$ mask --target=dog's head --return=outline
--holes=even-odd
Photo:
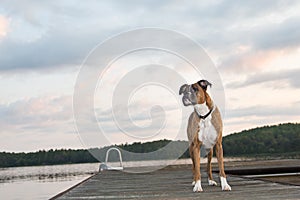
[[[206,92],[208,86],[212,87],[210,86],[213,85],[206,80],[201,80],[191,85],[186,84],[182,85],[179,90],[179,95],[183,94],[182,101],[185,107],[186,106],[200,104],[206,103],[205,102],[208,96]]]

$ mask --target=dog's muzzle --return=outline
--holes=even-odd
[[[183,94],[182,101],[185,107],[186,106],[193,105],[197,104],[197,100],[196,91],[191,87],[193,86],[189,85],[185,84],[186,85],[181,86],[179,91],[179,95]]]

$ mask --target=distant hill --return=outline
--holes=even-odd
[[[300,154],[300,124],[286,123],[288,124],[282,124],[271,126],[266,126],[258,128],[247,130],[229,135],[223,138],[223,144],[224,154],[227,156],[255,156],[261,154],[269,155],[286,156],[295,156]]]
[[[281,124],[273,126],[266,126],[243,131],[229,135],[223,138],[223,147],[225,157],[239,156],[258,157],[264,156],[299,157],[300,153],[300,124],[295,124],[290,123],[286,124]],[[91,151],[96,155],[99,160],[104,161],[106,151],[112,146],[108,146],[100,149],[97,148],[88,150],[83,149],[79,150],[65,149],[44,151],[44,150],[32,153],[14,153],[0,152],[0,167],[24,166],[43,165],[65,164],[76,163],[99,162],[88,152]],[[188,145],[188,141],[176,141],[172,142],[169,140],[158,140],[160,141],[146,142],[147,143],[136,142],[132,144],[124,144],[116,146],[121,149],[124,161],[155,159],[185,158],[189,158]],[[118,161],[116,152],[112,152],[109,161]],[[148,153],[146,157],[142,154],[128,154],[128,152],[141,153]],[[164,151],[162,148],[166,146],[168,144],[168,151]],[[183,149],[187,149],[185,153]]]

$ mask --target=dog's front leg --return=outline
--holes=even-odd
[[[192,159],[194,163],[194,178],[195,184],[193,190],[195,192],[202,192],[203,190],[201,185],[201,181],[200,166],[200,144],[198,143],[194,143],[193,146],[193,159]]]
[[[208,184],[211,186],[217,186],[217,183],[213,180],[212,171],[211,162],[213,154],[213,148],[211,148],[207,156],[207,166],[208,180]]]
[[[217,142],[216,145],[216,154],[218,162],[220,179],[221,183],[222,190],[226,191],[230,191],[231,189],[230,185],[227,182],[225,173],[224,169],[223,156],[223,152],[221,140],[219,141],[221,142]]]
[[[189,147],[190,159],[191,157],[192,163],[192,169],[193,179],[192,186],[194,186],[196,182],[194,178],[195,170],[195,166],[194,155],[193,154],[194,150],[192,149],[194,149],[194,145],[192,143]]]

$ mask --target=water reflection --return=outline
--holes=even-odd
[[[75,164],[65,165],[43,166],[24,167],[6,168],[0,168],[0,197],[7,200],[14,199],[48,199],[78,183],[87,178],[91,175],[97,172],[99,164],[97,163],[90,163],[86,164]]]

